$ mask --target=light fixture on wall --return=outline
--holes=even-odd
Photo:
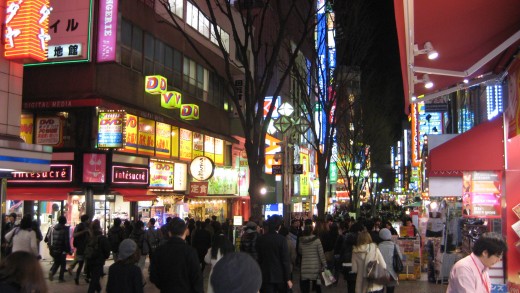
[[[432,81],[430,79],[428,74],[424,74],[422,78],[423,79],[418,79],[415,75],[414,78],[414,82],[415,84],[420,83],[424,83],[424,87],[428,89],[432,88],[434,85]]]
[[[421,50],[420,51],[417,44],[414,45],[414,55],[416,56],[422,54],[427,54],[428,59],[432,60],[437,58],[439,55],[439,54],[433,47],[431,43],[432,42],[427,42],[424,44],[424,48]]]

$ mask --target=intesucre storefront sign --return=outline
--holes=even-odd
[[[8,183],[68,183],[72,182],[73,176],[73,166],[70,164],[52,164],[49,171],[43,172],[12,172],[12,178],[8,179]]]
[[[133,167],[119,166],[112,166],[112,183],[117,184],[121,184],[144,185],[148,185],[149,181],[149,170],[146,168]]]

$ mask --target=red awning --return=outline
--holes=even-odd
[[[409,103],[412,95],[419,96],[425,94],[427,99],[431,94],[439,93],[462,84],[464,79],[478,83],[476,79],[480,77],[485,78],[504,72],[511,61],[520,44],[520,0],[504,0],[492,2],[484,0],[462,1],[444,0],[430,1],[394,0],[394,6],[405,95],[405,105]],[[429,60],[425,54],[414,55],[414,44],[420,50],[424,49],[425,42],[430,42],[439,55],[437,59]],[[426,72],[435,87],[426,90],[423,83],[414,83],[413,77],[417,76],[420,80]]]
[[[504,144],[503,139],[504,135],[502,115],[493,120],[481,124],[474,127],[468,131],[438,146],[430,151],[428,159],[429,166],[428,167],[429,176],[461,176],[463,171],[493,171],[504,170]]]
[[[123,200],[126,201],[132,202],[139,201],[151,201],[156,199],[157,198],[157,194],[153,192],[146,189],[141,189],[119,188],[112,188],[111,190],[114,194],[123,196]]]
[[[42,187],[7,187],[7,200],[27,200],[50,201],[56,201],[67,200],[69,193],[76,190],[73,188],[64,188]]]

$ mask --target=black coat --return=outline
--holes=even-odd
[[[140,268],[134,264],[124,264],[118,261],[113,264],[109,267],[108,282],[107,280],[106,291],[108,293],[118,293],[122,292],[129,293],[143,293],[143,280],[142,273]]]
[[[156,287],[160,289],[161,293],[173,293],[177,292],[188,293],[203,293],[203,277],[197,252],[182,239],[178,237],[172,237],[163,245],[159,246],[155,252],[153,253],[149,269],[150,271],[150,281],[156,285]]]
[[[263,283],[285,283],[290,280],[290,259],[287,241],[287,239],[275,232],[269,232],[258,237],[256,245],[258,260],[262,273],[262,277]]]
[[[193,236],[191,240],[192,245],[196,250],[198,254],[199,259],[203,262],[204,257],[211,246],[212,241],[210,232],[205,229],[197,229]]]

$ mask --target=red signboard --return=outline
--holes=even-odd
[[[71,164],[52,164],[49,171],[41,172],[12,172],[12,178],[8,179],[9,184],[10,183],[68,183],[72,182],[73,174],[73,168]]]
[[[193,196],[207,196],[208,192],[208,182],[190,182],[190,195]]]
[[[4,38],[5,58],[11,60],[19,60],[23,62],[44,61],[47,59],[47,48],[50,37],[48,33],[49,27],[49,19],[52,9],[49,5],[49,1],[41,0],[9,0],[6,2],[5,25]]]
[[[84,154],[83,158],[83,183],[105,183],[106,177],[106,154],[98,154],[92,153],[94,154]]]
[[[135,185],[148,185],[149,181],[149,169],[147,168],[132,167],[118,166],[112,166],[112,183],[116,184]]]

